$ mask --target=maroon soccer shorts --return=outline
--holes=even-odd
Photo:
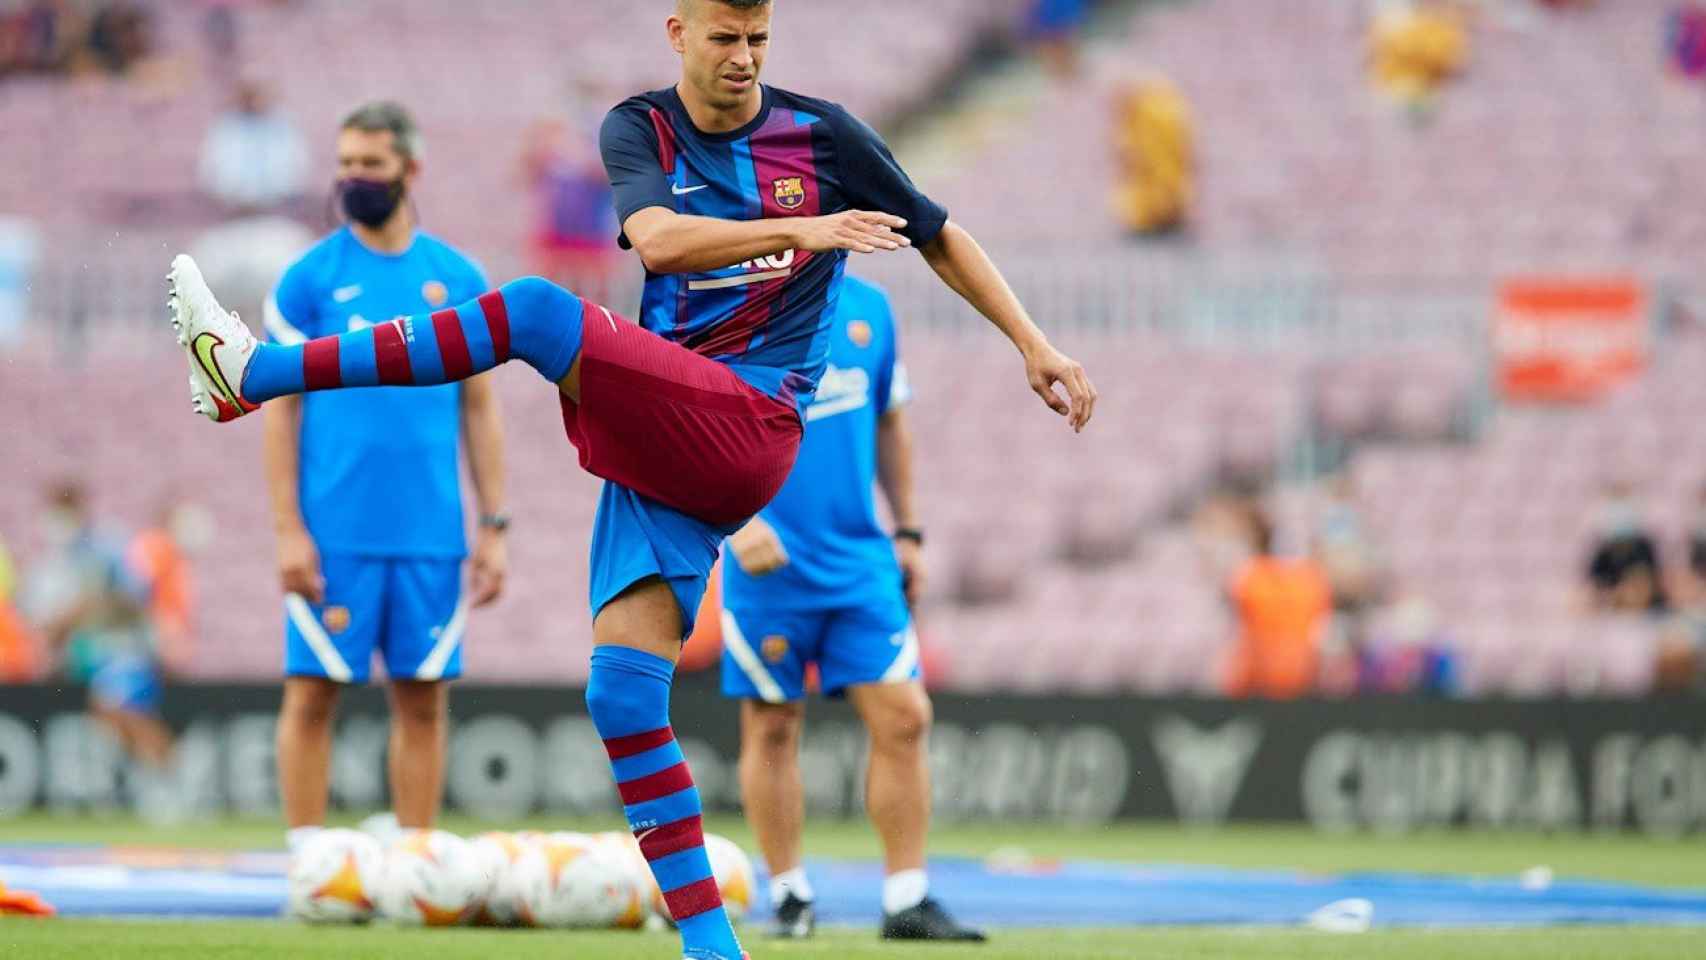
[[[780,490],[794,463],[804,431],[796,407],[750,386],[727,366],[677,345],[587,300],[583,320],[579,405],[562,397],[565,428],[585,470],[699,520],[718,525],[739,524],[758,513]]]

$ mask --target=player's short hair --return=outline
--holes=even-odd
[[[392,132],[396,151],[407,163],[420,160],[424,152],[424,143],[412,115],[400,104],[394,101],[385,100],[365,103],[348,114],[342,122],[340,129],[375,133]]]
[[[739,9],[747,10],[770,5],[773,0],[702,0],[702,2],[713,2]],[[678,0],[679,5],[683,8],[700,0]]]

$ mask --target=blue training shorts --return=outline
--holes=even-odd
[[[298,595],[286,596],[286,676],[324,677],[341,683],[358,684],[368,681],[375,652],[383,655],[387,673],[392,679],[432,681],[456,679],[462,673],[462,644],[467,612],[462,595],[462,562],[457,559],[385,558],[330,554],[320,558],[325,582],[325,604],[313,604]]]
[[[115,655],[103,659],[91,669],[88,680],[91,696],[96,702],[109,709],[131,713],[152,714],[158,711],[161,694],[159,675],[153,663],[145,657],[138,655]]]
[[[655,577],[667,583],[681,608],[683,638],[690,634],[723,540],[745,524],[720,525],[698,520],[614,482],[605,482],[600,498],[591,542],[590,577],[590,604],[594,619],[605,606],[637,582]]]
[[[906,603],[897,597],[893,602],[830,610],[785,611],[754,609],[725,609],[722,618],[724,650],[722,662],[722,691],[727,697],[781,703],[803,698],[807,663],[817,663],[823,693],[832,697],[843,695],[847,687],[864,684],[909,682],[921,679],[918,641]]]

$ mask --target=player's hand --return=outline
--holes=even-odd
[[[927,574],[922,545],[915,540],[908,538],[898,538],[894,543],[898,563],[902,573],[906,599],[910,607],[916,609],[927,581]]]
[[[472,591],[472,606],[483,607],[495,601],[501,596],[507,573],[507,547],[503,534],[489,528],[482,527],[478,535],[471,559],[470,568]]]
[[[1045,341],[1041,345],[1024,353],[1028,381],[1034,392],[1056,413],[1067,417],[1074,432],[1081,432],[1090,422],[1095,404],[1099,395],[1080,364],[1060,352]],[[1057,384],[1065,389],[1066,397],[1063,401],[1055,388]]]
[[[287,593],[299,595],[311,603],[320,605],[324,600],[324,583],[317,549],[306,529],[298,528],[280,533],[278,540],[278,563],[282,588]]]
[[[851,210],[837,214],[798,220],[796,248],[812,252],[844,250],[865,254],[899,250],[911,246],[911,240],[898,232],[908,224],[904,219],[885,213]]]
[[[761,519],[755,518],[729,538],[729,545],[739,566],[748,576],[761,577],[767,575],[786,565],[790,560],[775,530]]]

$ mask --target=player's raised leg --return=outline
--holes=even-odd
[[[652,579],[640,582],[602,608],[594,622],[595,645],[586,695],[588,711],[609,755],[629,823],[683,938],[684,956],[690,960],[739,960],[743,955],[723,905],[704,846],[701,800],[669,721],[669,694],[683,634],[681,606],[667,583]]]
[[[191,363],[192,402],[198,412],[221,423],[254,411],[267,400],[318,390],[376,386],[429,386],[464,380],[513,359],[528,363],[554,384],[567,380],[581,347],[583,300],[563,288],[537,277],[517,279],[470,302],[434,313],[399,318],[376,326],[290,345],[261,343],[236,315],[222,308],[192,258],[182,254],[174,259],[168,279],[172,323]]]

